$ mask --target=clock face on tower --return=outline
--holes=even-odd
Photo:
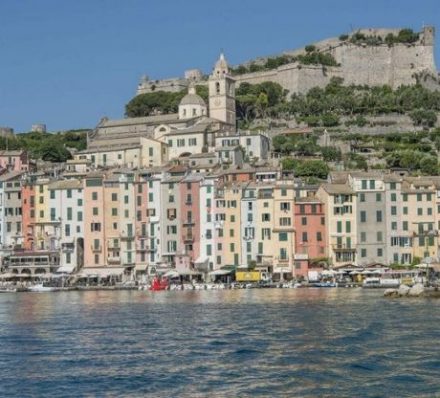
[[[221,103],[220,99],[215,99],[214,101],[214,105],[217,106],[219,106]]]

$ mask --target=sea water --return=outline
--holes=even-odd
[[[105,291],[38,293],[8,293],[0,295],[0,396],[76,396],[231,397],[380,397],[435,396],[440,393],[440,301],[433,299],[385,299],[380,290],[344,289],[253,289],[249,290],[152,292],[132,291]]]

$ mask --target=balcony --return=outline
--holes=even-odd
[[[194,242],[194,236],[192,235],[185,235],[183,240],[185,241],[183,242],[189,242],[187,243]]]
[[[133,240],[134,238],[134,234],[132,233],[128,233],[123,231],[122,233],[121,231],[120,238],[122,240]]]
[[[91,245],[91,248],[92,252],[97,253],[101,252],[102,251],[102,247],[100,244],[99,246]]]
[[[75,249],[74,243],[62,243],[61,246],[62,251],[66,253],[70,253],[74,252],[74,247]]]
[[[141,252],[143,252],[148,251],[149,245],[148,245],[144,243],[143,246],[139,241],[136,245],[136,251]]]
[[[110,257],[107,259],[109,264],[120,264],[120,257]]]
[[[289,258],[288,256],[286,257],[275,257],[276,262],[280,264],[288,264],[289,262]]]
[[[183,226],[190,226],[195,225],[195,224],[194,220],[190,219],[187,220],[183,222]]]
[[[295,228],[291,225],[281,226],[281,225],[273,228],[273,232],[295,232]]]
[[[356,250],[357,249],[353,247],[345,244],[333,244],[332,247],[333,250],[336,251],[346,251],[355,252]]]

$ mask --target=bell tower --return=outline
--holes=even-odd
[[[229,125],[235,130],[236,123],[235,94],[235,80],[229,74],[229,70],[228,65],[223,53],[221,53],[219,58],[215,65],[213,72],[209,78],[209,116],[214,119],[220,120]]]

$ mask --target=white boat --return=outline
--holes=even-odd
[[[45,286],[41,283],[42,284],[38,284],[28,287],[28,291],[33,292],[48,292],[55,291],[58,289],[55,287]]]
[[[371,278],[366,278],[363,282],[362,287],[365,288],[398,288],[400,285],[400,281],[399,279],[387,278],[369,277]]]

